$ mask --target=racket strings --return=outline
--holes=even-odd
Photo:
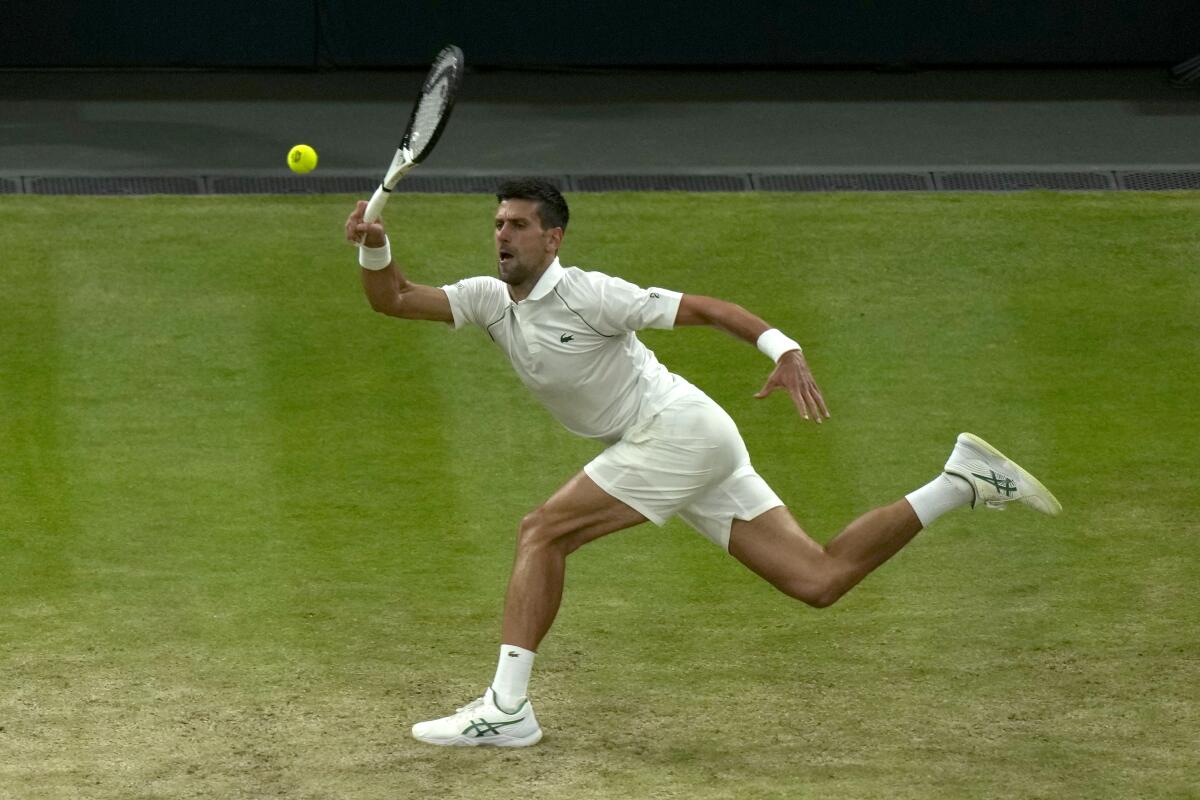
[[[443,118],[447,115],[453,99],[453,85],[457,79],[460,67],[457,59],[451,54],[434,64],[431,75],[419,99],[414,111],[406,144],[413,154],[414,159],[419,161],[423,153],[435,139],[435,135]]]
[[[423,95],[414,115],[413,122],[407,144],[415,156],[418,160],[433,138],[432,135],[445,113],[448,95],[448,81],[442,81],[433,87],[431,92]]]

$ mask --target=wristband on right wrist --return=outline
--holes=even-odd
[[[369,247],[364,244],[359,246],[359,263],[362,268],[374,271],[382,270],[388,266],[392,260],[390,241],[385,235],[385,242],[383,246],[377,247]]]
[[[779,330],[773,328],[764,332],[758,339],[756,343],[759,350],[777,363],[779,359],[783,354],[792,350],[799,350],[803,352],[799,344],[789,338]]]

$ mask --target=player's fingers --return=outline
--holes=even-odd
[[[365,213],[366,205],[365,201],[357,201],[354,209],[348,217],[347,222],[348,226],[362,221]]]
[[[823,416],[817,403],[810,390],[805,393],[805,400],[811,414],[811,418],[818,424],[821,424],[823,420]]]
[[[829,418],[831,416],[826,403],[820,390],[813,384],[812,392],[818,408],[825,418]]]
[[[769,378],[760,391],[753,396],[756,398],[761,399],[766,397],[776,389],[780,388],[778,384],[774,383]]]
[[[379,236],[383,236],[383,227],[378,223],[365,223],[361,218],[354,222],[352,241],[356,244],[363,244],[372,232],[377,232]]]
[[[790,390],[790,394],[797,409],[805,420],[810,418],[808,406],[801,390],[797,388]]]
[[[819,389],[813,381],[809,380],[804,380],[801,385],[800,390],[808,410],[815,421],[820,424],[823,418],[829,418],[829,414]]]

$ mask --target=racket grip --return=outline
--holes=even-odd
[[[378,220],[387,201],[390,193],[381,184],[374,193],[369,202],[363,217],[363,221],[368,224],[372,223]]]

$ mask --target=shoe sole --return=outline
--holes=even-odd
[[[428,744],[439,746],[454,746],[477,747],[483,746],[498,747],[528,747],[536,744],[544,737],[540,727],[536,732],[525,737],[518,738],[506,737],[502,740],[495,738],[479,738],[459,736],[446,740],[438,740],[422,738],[414,735],[415,740]]]
[[[1030,473],[996,448],[981,438],[971,433],[961,433],[958,438],[959,443],[963,441],[1005,462],[1017,473],[1019,478],[1032,490],[1033,495],[1039,496],[1047,502],[1050,510],[1044,510],[1031,505],[1036,510],[1051,516],[1056,516],[1062,511],[1062,505],[1053,494],[1036,478]]]

